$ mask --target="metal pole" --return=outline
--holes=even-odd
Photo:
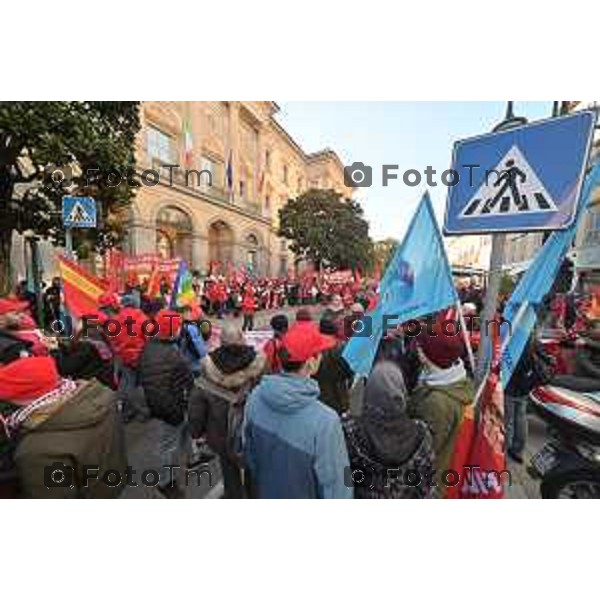
[[[463,332],[463,336],[471,368],[471,373],[475,374],[476,367],[470,337],[471,332],[467,329],[461,304],[459,299],[456,303],[456,308],[459,319],[459,323],[461,328]],[[472,319],[471,322],[472,325]]]
[[[497,303],[504,261],[506,233],[492,234],[492,243],[488,281],[480,330],[480,343],[478,351],[478,359],[476,377],[476,383],[481,384],[487,370],[487,358],[486,353],[488,338],[488,323],[494,319],[497,308]],[[522,117],[515,117],[513,109],[513,101],[508,101],[504,120],[494,127],[494,132],[507,130],[524,124],[528,121]]]
[[[487,342],[489,338],[488,333],[488,325],[493,319],[495,315],[497,307],[497,301],[500,285],[504,260],[506,234],[501,233],[492,235],[492,242],[490,264],[483,313],[480,323],[480,341],[478,351],[478,356],[476,378],[476,382],[481,382],[487,370],[487,358],[486,354]]]
[[[73,260],[73,250],[72,229],[69,227],[65,227],[65,246],[67,257],[71,260]]]
[[[35,296],[36,296],[36,318],[39,326],[43,328],[44,320],[43,299],[41,285],[41,272],[39,256],[39,248],[37,243],[38,239],[34,236],[30,241],[32,272]]]

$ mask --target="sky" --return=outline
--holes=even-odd
[[[438,172],[432,177],[439,184],[429,189],[436,213],[441,224],[448,189],[440,180],[441,172],[451,167],[452,144],[461,139],[489,132],[505,115],[507,102],[280,102],[279,121],[307,153],[329,147],[335,150],[345,166],[357,161],[373,167],[373,186],[356,189],[354,196],[362,205],[370,225],[371,237],[376,240],[388,237],[401,239],[420,198],[427,188],[424,172],[428,165]],[[514,113],[531,121],[552,116],[552,102],[514,102]],[[385,188],[381,183],[382,164],[398,164],[399,179],[392,181]],[[410,187],[402,182],[402,173],[409,169],[417,169],[422,173],[422,180],[420,186]]]

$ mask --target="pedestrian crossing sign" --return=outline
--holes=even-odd
[[[497,232],[553,230],[566,228],[573,222],[588,161],[596,117],[594,111],[583,111],[568,116],[541,121],[511,129],[460,141],[455,145],[452,168],[458,175],[454,180],[457,184],[449,188],[444,229],[445,234],[477,234]]]
[[[64,227],[69,228],[96,228],[96,204],[94,198],[88,197],[64,196],[62,203],[62,214]]]

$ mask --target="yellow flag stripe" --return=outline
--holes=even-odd
[[[63,279],[81,291],[95,300],[106,290],[101,288],[63,262],[61,262],[60,267]]]

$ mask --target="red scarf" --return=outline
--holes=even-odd
[[[59,386],[61,381],[54,359],[50,357],[24,357],[0,367],[0,401],[4,401],[19,405],[25,404],[48,393]]]

